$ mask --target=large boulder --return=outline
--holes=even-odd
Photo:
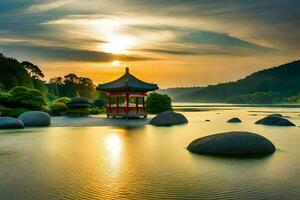
[[[278,126],[295,126],[295,124],[294,124],[288,120],[281,117],[273,116],[268,116],[266,117],[261,119],[255,122],[255,124],[267,125]]]
[[[227,121],[229,123],[237,123],[242,122],[239,118],[235,117],[236,118],[232,118]]]
[[[49,126],[51,122],[51,118],[49,114],[45,112],[39,111],[30,111],[23,113],[17,118],[19,119],[23,122],[25,126]]]
[[[179,113],[178,113],[171,111],[164,111],[156,116],[152,119],[151,119],[150,123],[151,125],[160,126],[169,126],[183,124],[188,123],[188,121],[185,116]]]
[[[6,129],[17,128],[15,129],[20,128],[24,128],[24,125],[22,121],[18,119],[10,117],[0,117],[0,129]]]
[[[195,140],[187,146],[188,151],[199,154],[203,154],[221,156],[239,156],[243,157],[262,156],[272,154],[276,149],[272,142],[264,137],[254,133],[246,132],[227,132],[206,136]]]

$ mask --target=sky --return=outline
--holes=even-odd
[[[294,0],[125,0],[0,0],[0,52],[7,56],[16,58],[20,61],[27,60],[39,66],[46,76],[45,80],[57,76],[63,76],[72,72],[78,75],[92,78],[95,84],[111,81],[121,75],[126,67],[136,76],[146,81],[156,83],[162,88],[173,87],[204,86],[217,83],[237,80],[253,72],[299,59],[300,55],[300,0]]]

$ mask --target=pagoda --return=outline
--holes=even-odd
[[[129,68],[126,68],[125,74],[119,78],[113,81],[106,83],[98,85],[97,90],[106,92],[108,99],[108,104],[106,108],[107,117],[114,117],[131,118],[142,117],[147,118],[147,109],[145,103],[145,97],[147,96],[147,92],[157,90],[158,88],[157,84],[148,83],[141,80],[132,75],[129,71]]]

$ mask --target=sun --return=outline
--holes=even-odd
[[[124,54],[128,53],[128,50],[133,44],[134,43],[133,38],[132,38],[125,36],[111,36],[106,40],[107,42],[102,47],[103,51],[107,53],[118,54]]]
[[[112,65],[117,67],[120,66],[121,66],[122,62],[118,60],[116,60],[112,62]]]

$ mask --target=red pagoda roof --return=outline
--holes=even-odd
[[[153,91],[159,89],[157,85],[157,84],[148,83],[141,80],[129,73],[129,68],[126,68],[126,71],[124,75],[123,75],[119,78],[113,81],[107,83],[101,84],[100,83],[96,89],[102,91],[137,91],[142,92]]]

